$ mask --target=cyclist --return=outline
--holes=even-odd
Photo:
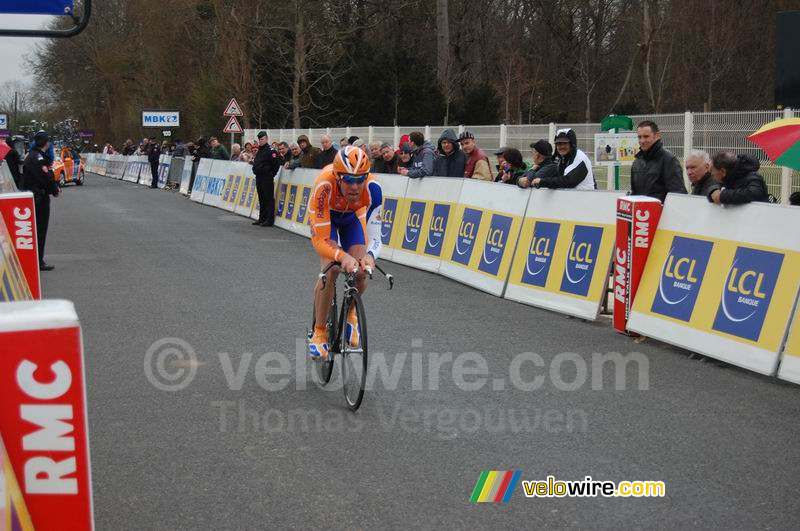
[[[311,219],[311,240],[314,248],[321,258],[321,265],[323,269],[332,261],[338,261],[345,272],[358,272],[356,286],[360,294],[364,292],[367,286],[366,269],[373,269],[381,248],[381,219],[382,191],[379,183],[370,172],[370,162],[367,154],[357,147],[345,146],[336,154],[333,163],[323,168],[314,185],[313,195],[309,204]],[[333,296],[335,283],[339,268],[331,268],[323,290],[319,279],[315,288],[315,328],[309,343],[309,354],[315,361],[327,359],[329,350],[326,323]],[[358,348],[359,342],[356,312],[353,306],[347,317],[346,334],[350,346]]]

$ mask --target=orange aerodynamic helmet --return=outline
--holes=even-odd
[[[368,156],[364,151],[357,147],[351,146],[346,146],[336,153],[333,163],[333,170],[338,179],[342,179],[344,175],[353,176],[366,176],[370,170],[370,161]]]

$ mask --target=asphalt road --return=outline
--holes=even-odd
[[[376,282],[366,294],[374,382],[359,413],[347,412],[341,391],[319,390],[302,351],[318,262],[307,240],[275,228],[252,227],[246,219],[188,201],[180,195],[89,175],[85,187],[69,187],[54,203],[46,260],[57,268],[43,275],[44,296],[74,300],[83,326],[87,371],[94,497],[97,529],[420,528],[583,527],[601,528],[797,528],[800,467],[800,388],[773,379],[686,358],[686,353],[652,341],[640,343],[614,333],[608,321],[588,323],[502,300],[432,274],[386,263],[398,280],[391,293]],[[523,480],[583,480],[659,480],[667,486],[664,498],[526,498],[520,482],[508,504],[479,504],[467,502],[482,470],[519,470]],[[163,371],[180,379],[159,378],[158,356],[169,344],[181,349],[187,343],[196,354],[196,365],[165,354]],[[598,365],[596,355],[615,352],[634,358],[619,375],[613,363]],[[485,384],[475,391],[466,388],[484,376],[471,374],[479,359],[486,360]],[[174,392],[160,389],[183,382],[186,386]],[[151,374],[144,369],[149,348]],[[277,373],[282,359],[287,377]]]

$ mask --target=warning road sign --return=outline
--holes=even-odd
[[[226,108],[223,114],[225,116],[242,116],[243,114],[239,105],[235,98],[232,98]]]
[[[235,116],[231,116],[224,130],[225,133],[242,133],[243,131],[238,121]]]

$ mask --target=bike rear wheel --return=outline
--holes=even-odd
[[[345,398],[349,409],[357,410],[362,403],[366,381],[368,362],[368,349],[366,316],[363,303],[358,293],[354,292],[349,300],[348,307],[344,309],[345,322],[353,305],[356,309],[358,333],[360,339],[358,347],[351,347],[347,335],[347,325],[341,332],[342,336],[340,341],[341,349],[342,382]]]

